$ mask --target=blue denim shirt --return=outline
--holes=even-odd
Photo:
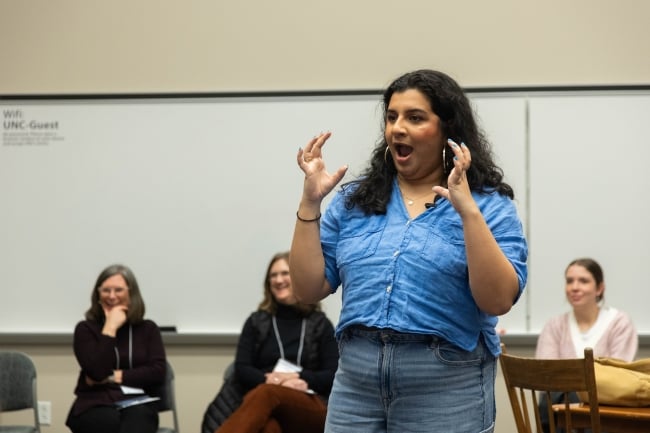
[[[463,228],[460,217],[449,201],[442,199],[414,219],[410,218],[400,195],[396,181],[385,215],[365,215],[358,207],[348,211],[345,206],[346,195],[351,193],[351,187],[337,193],[323,215],[321,227],[321,242],[325,258],[326,278],[335,292],[342,285],[342,309],[336,331],[337,339],[346,327],[357,324],[373,327],[390,328],[400,332],[437,335],[469,352],[475,348],[481,332],[489,349],[495,356],[500,353],[499,339],[494,330],[498,318],[480,311],[470,292]],[[509,198],[495,193],[473,193],[474,198],[498,244],[515,269],[519,283],[519,297],[525,287],[527,276],[527,245],[515,206]]]

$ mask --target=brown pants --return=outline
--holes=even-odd
[[[261,384],[246,394],[240,407],[217,429],[214,433],[323,433],[327,408],[321,397],[278,385],[268,384]]]

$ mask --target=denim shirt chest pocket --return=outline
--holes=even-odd
[[[424,261],[431,267],[444,274],[456,276],[466,272],[467,263],[466,258],[465,243],[462,223],[460,217],[455,212],[448,215],[443,215],[428,223],[426,230],[426,239],[420,253]]]
[[[337,261],[339,267],[373,255],[376,251],[382,237],[386,223],[385,217],[381,215],[375,215],[370,217],[366,216],[353,217],[347,220],[340,231],[337,248]]]

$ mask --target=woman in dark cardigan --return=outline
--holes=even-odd
[[[136,396],[130,392],[152,393],[164,384],[166,365],[165,351],[159,329],[153,321],[144,319],[145,306],[134,274],[128,267],[121,265],[111,265],[101,272],[91,293],[91,306],[85,315],[86,319],[77,324],[74,334],[74,352],[81,369],[75,391],[76,397],[68,416],[66,423],[73,433],[119,433],[124,432],[155,433],[158,427],[158,405],[154,402],[137,405],[118,410],[114,403]]]
[[[338,348],[334,338],[333,325],[317,305],[306,306],[298,304],[293,294],[288,264],[288,253],[281,253],[274,256],[268,266],[264,284],[264,298],[258,308],[246,321],[239,339],[233,375],[226,380],[221,390],[206,412],[202,428],[202,433],[218,433],[297,432],[306,433],[323,431],[326,412],[326,404],[338,362]],[[283,359],[288,368],[283,372],[276,368],[279,359]]]

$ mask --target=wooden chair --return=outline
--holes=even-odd
[[[564,424],[570,433],[572,430],[570,404],[568,394],[572,392],[585,393],[588,399],[592,433],[601,433],[601,429],[594,369],[594,360],[592,348],[584,349],[584,359],[539,359],[519,357],[510,355],[506,352],[505,345],[501,344],[502,354],[499,359],[500,365],[513,412],[518,433],[542,433],[538,396],[546,399],[549,403],[547,407],[550,433],[557,433],[551,401],[551,392],[564,392]],[[531,413],[535,415],[531,421]]]

